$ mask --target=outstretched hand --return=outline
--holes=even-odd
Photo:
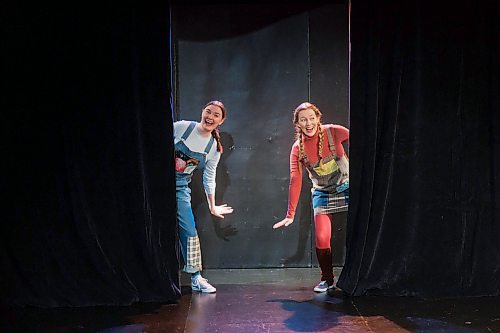
[[[283,226],[288,226],[293,223],[293,218],[284,218],[284,219],[279,222],[278,222],[273,225],[273,229],[275,229],[279,228]]]
[[[224,214],[228,214],[233,212],[233,208],[229,206],[226,205],[228,204],[222,204],[224,205],[215,206],[210,210],[211,214],[220,218],[224,218]]]

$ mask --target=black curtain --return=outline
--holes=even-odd
[[[499,201],[500,147],[498,63],[499,55],[498,30],[499,14],[498,5],[492,1],[483,1],[462,3],[406,1],[402,2],[370,2],[351,1],[351,139],[350,143],[352,195],[349,216],[346,263],[338,284],[347,294],[355,295],[475,296],[500,294],[500,210]]]
[[[79,7],[75,4],[44,5],[37,8],[19,3],[3,9],[2,71],[8,87],[2,102],[3,188],[5,196],[1,231],[1,293],[3,305],[31,305],[44,307],[104,305],[126,305],[136,302],[173,302],[180,296],[173,158],[169,39],[170,20],[168,3],[151,8],[138,1],[115,4],[107,2]]]

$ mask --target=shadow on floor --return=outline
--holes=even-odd
[[[428,300],[410,297],[345,297],[339,289],[328,293],[318,294],[309,299],[302,301],[298,301],[294,299],[273,299],[268,302],[278,302],[290,315],[283,322],[291,332],[433,332],[500,332],[500,297],[487,297]]]
[[[42,309],[32,308],[3,309],[0,332],[37,332],[44,333],[77,332],[118,332],[122,333],[155,332],[177,333],[184,332],[226,332],[230,333],[249,332],[253,333],[266,332],[387,332],[500,332],[500,297],[488,297],[445,299],[422,299],[411,297],[346,297],[339,289],[319,294],[311,291],[318,277],[318,269],[300,269],[262,270],[231,270],[206,272],[206,276],[218,289],[216,294],[191,293],[189,285],[183,284],[182,296],[175,304],[146,303],[122,307],[105,306],[98,307]]]

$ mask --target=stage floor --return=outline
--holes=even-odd
[[[248,333],[269,332],[384,332],[500,332],[500,297],[485,297],[433,300],[426,300],[407,297],[345,297],[340,290],[319,294],[312,291],[313,286],[318,282],[319,272],[317,268],[279,269],[205,270],[203,275],[218,289],[216,294],[191,293],[188,276],[183,274],[181,279],[183,295],[176,304],[138,304],[128,307],[103,307],[60,309],[25,309],[12,315],[16,318],[8,327],[8,332],[116,332],[125,333],[148,332],[185,333],[200,332]]]

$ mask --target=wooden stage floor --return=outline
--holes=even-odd
[[[500,332],[500,297],[483,297],[452,299],[420,299],[409,297],[346,297],[338,290],[320,294],[312,292],[313,286],[318,282],[319,272],[317,268],[288,268],[280,269],[207,270],[202,274],[218,289],[216,294],[191,293],[188,275],[183,275],[181,280],[183,295],[176,304],[137,304],[127,307],[106,307],[45,309],[25,308],[11,313],[3,324],[3,332],[104,332],[109,333],[164,332],[168,333],[221,332],[227,333],[294,332],[340,332],[345,333],[378,332],[382,333],[399,332]]]

